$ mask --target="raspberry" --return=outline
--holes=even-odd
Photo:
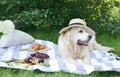
[[[35,53],[35,57],[34,55],[35,58],[39,58],[39,53]]]
[[[30,57],[28,57],[24,59],[25,63],[32,63],[32,65],[36,64],[36,62],[41,63],[45,63],[44,62],[48,57],[49,59],[49,55],[45,53],[36,52],[36,53],[31,54]],[[37,60],[38,61],[36,61],[36,60]]]

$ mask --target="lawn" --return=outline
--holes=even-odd
[[[61,72],[48,73],[42,72],[38,70],[32,71],[21,70],[17,69],[1,68],[0,69],[0,77],[119,77],[120,75],[120,73],[118,72],[108,71],[110,72],[94,72],[89,75],[84,75],[72,74],[60,71]],[[120,56],[120,46],[119,48],[120,44],[119,42],[120,36],[113,36],[106,34],[102,34],[104,35],[97,35],[97,41],[102,44],[105,45],[110,46],[116,49],[115,51],[111,51],[114,53]],[[33,36],[33,37],[37,39],[48,40],[53,42],[57,44],[58,35],[59,37],[58,31],[29,31],[27,32]]]

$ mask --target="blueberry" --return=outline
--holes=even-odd
[[[44,59],[38,59],[39,64],[40,63],[44,63]]]
[[[35,53],[34,53],[29,56],[33,57],[35,56]]]
[[[33,58],[30,57],[28,57],[23,60],[27,63],[28,63],[31,61],[29,60]]]

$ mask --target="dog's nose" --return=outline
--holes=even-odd
[[[92,35],[89,35],[88,38],[88,42],[92,37]]]
[[[78,45],[81,45],[81,41],[80,38],[77,42]]]

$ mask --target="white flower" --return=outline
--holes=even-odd
[[[3,22],[4,21],[0,21],[0,33],[3,32],[4,29]]]
[[[12,21],[10,20],[6,20],[4,21],[0,21],[0,32],[1,32],[6,35],[10,35],[14,32],[15,28],[15,27]]]

